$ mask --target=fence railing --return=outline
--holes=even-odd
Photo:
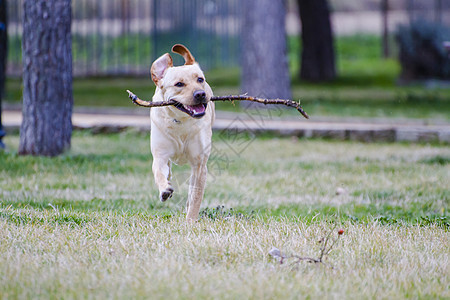
[[[240,53],[241,10],[239,0],[72,0],[72,9],[73,67],[75,76],[148,75],[150,65],[155,58],[170,50],[171,46],[176,43],[183,43],[191,50],[204,69],[238,65]],[[395,4],[389,12],[389,26],[392,30],[397,24],[422,19],[440,22],[450,27],[450,1],[438,0],[389,1]],[[362,11],[338,12],[333,14],[335,33],[340,34],[358,33],[381,34],[380,10],[373,6],[370,11]],[[20,76],[22,72],[21,45],[22,35],[22,10],[23,0],[8,0],[8,24],[9,48],[7,74],[11,76]],[[291,22],[288,16],[287,25],[289,34],[298,34],[299,21]],[[293,12],[297,9],[290,6],[296,1],[290,0],[288,9]],[[174,55],[175,63],[181,63],[181,59]],[[289,16],[298,14],[290,12]]]
[[[118,75],[148,75],[150,65],[155,58],[170,50],[171,45],[181,42],[187,46],[206,69],[239,64],[240,14],[238,0],[192,0],[188,1],[180,0],[72,0],[72,35],[73,67],[75,76]],[[19,76],[22,71],[21,55],[22,23],[22,0],[15,0],[8,3],[8,29],[9,41],[8,74]],[[174,55],[175,62],[182,62],[178,58]]]

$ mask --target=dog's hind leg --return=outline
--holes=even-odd
[[[192,167],[192,172],[190,180],[188,200],[187,203],[187,214],[186,218],[189,220],[197,220],[201,204],[203,199],[206,182],[207,172],[206,161],[193,166]]]

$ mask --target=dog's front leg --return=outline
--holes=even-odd
[[[174,190],[169,180],[170,174],[170,162],[168,158],[154,157],[152,168],[155,180],[159,190],[160,196],[160,200],[163,202],[172,197],[172,195]]]
[[[192,171],[190,181],[189,192],[187,204],[187,216],[186,216],[188,220],[197,220],[199,212],[204,193],[206,183],[207,171],[206,161],[197,164],[192,166]]]
[[[169,180],[171,172],[171,164],[170,159],[174,154],[173,150],[174,148],[171,142],[167,137],[167,134],[164,134],[157,125],[158,123],[153,120],[158,117],[153,115],[156,113],[152,109],[151,138],[151,150],[153,158],[152,169],[154,176],[155,182],[159,190],[160,201],[164,202],[172,196],[174,190]]]

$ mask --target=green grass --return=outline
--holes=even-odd
[[[336,61],[338,74],[337,80],[328,84],[338,86],[342,85],[361,86],[379,86],[390,87],[395,86],[395,81],[400,73],[400,65],[393,59],[382,59],[381,39],[377,36],[367,35],[355,35],[353,36],[343,36],[335,38]],[[300,83],[297,78],[300,67],[301,40],[297,37],[289,37],[288,41],[289,45],[289,66],[294,79],[294,83]]]
[[[447,146],[436,144],[370,144],[313,140],[229,137],[215,133],[214,148],[208,165],[209,175],[200,221],[187,225],[184,216],[189,170],[187,166],[175,166],[173,179],[176,189],[174,197],[162,204],[152,178],[148,135],[131,132],[108,135],[92,135],[87,132],[75,132],[70,152],[55,158],[20,156],[16,154],[19,136],[9,135],[4,139],[10,151],[0,154],[0,294],[2,298],[259,298],[267,299],[280,298],[448,298],[449,243],[449,170],[450,152]],[[320,239],[336,226],[346,231],[325,260],[334,270],[324,265],[279,263],[267,253],[273,247],[278,247],[283,253],[319,257]],[[335,194],[338,187],[345,189],[344,194]]]
[[[348,37],[338,37],[336,41],[337,61],[339,76],[335,81],[323,84],[314,84],[300,81],[297,77],[298,72],[300,44],[299,37],[289,37],[289,58],[292,77],[292,91],[294,99],[300,99],[305,110],[313,117],[319,116],[348,117],[414,118],[446,121],[450,121],[450,89],[442,88],[426,89],[419,86],[397,86],[396,81],[400,71],[399,63],[393,59],[382,59],[380,38],[375,36],[359,35]],[[148,78],[82,78],[74,80],[74,96],[75,106],[113,107],[134,107],[128,99],[125,90],[130,89],[143,99],[151,99],[154,92],[154,83]],[[206,76],[216,95],[239,94],[240,73],[237,67],[213,69],[207,72]],[[7,82],[5,101],[14,103],[18,103],[21,98],[21,80],[9,78]],[[229,103],[217,103],[217,110],[240,111],[240,106],[234,106]],[[293,111],[286,114],[294,114],[297,112]]]
[[[342,117],[414,118],[446,121],[450,121],[450,89],[442,89],[428,90],[417,87],[394,87],[386,88],[373,86],[357,87],[359,86],[319,85],[306,84],[304,85],[293,85],[293,99],[300,99],[304,109],[313,117],[323,116]],[[118,107],[135,108],[127,97],[126,89],[130,89],[141,98],[150,100],[154,92],[154,86],[150,79],[128,78],[98,78],[94,79],[74,79],[74,99],[75,107]],[[17,103],[21,96],[21,84],[19,80],[8,79],[7,86],[6,102]],[[218,79],[211,83],[216,95],[239,94],[239,88],[235,86],[221,86]],[[242,111],[239,105],[234,106],[229,103],[217,103],[216,110]],[[294,115],[296,111],[286,111],[285,114]],[[212,78],[218,78],[216,74],[210,72]]]
[[[427,220],[435,220],[437,224],[448,226],[447,211],[450,195],[447,185],[450,153],[446,145],[368,144],[316,141],[292,141],[288,139],[229,137],[217,132],[214,137],[214,149],[209,163],[210,185],[215,187],[207,190],[204,206],[214,207],[221,205],[263,216],[303,216],[307,219],[318,217],[328,219],[338,215],[341,220],[348,220],[366,222],[376,218],[414,224]],[[2,165],[2,206],[25,207],[43,210],[51,210],[52,206],[76,211],[104,210],[142,212],[158,214],[177,214],[183,210],[189,173],[188,167],[176,167],[174,181],[179,191],[172,202],[164,204],[157,201],[157,192],[151,174],[151,156],[148,148],[148,136],[129,133],[105,136],[94,136],[76,131],[71,152],[56,158],[17,156],[14,151],[0,154]],[[18,136],[6,136],[6,143],[13,149],[17,148]],[[335,190],[341,186],[348,192],[344,195],[336,196]],[[275,153],[268,161],[265,153]],[[245,184],[238,183],[245,177]]]

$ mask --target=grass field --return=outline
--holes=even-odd
[[[196,224],[185,224],[183,209],[187,192],[188,167],[176,167],[174,171],[175,196],[166,203],[160,203],[151,173],[148,135],[131,132],[111,135],[92,135],[87,132],[75,132],[70,153],[54,158],[16,156],[18,136],[7,136],[5,142],[11,151],[0,154],[0,298],[257,298],[443,298],[449,298],[450,253],[449,249],[450,149],[444,144],[371,144],[314,140],[238,137],[215,134],[202,216]],[[325,265],[279,263],[267,253],[273,246],[284,252],[317,257],[321,245],[317,242],[333,228],[346,230],[325,260],[333,269]],[[345,192],[337,196],[337,188],[342,188]]]
[[[450,121],[450,88],[425,88],[419,85],[413,86],[397,86],[396,82],[400,73],[400,64],[394,59],[381,59],[381,37],[362,35],[346,37],[336,37],[336,48],[338,77],[335,81],[323,84],[314,84],[300,81],[297,77],[299,67],[300,49],[300,39],[296,37],[289,37],[289,60],[292,79],[292,92],[294,100],[300,100],[305,110],[312,116],[398,118],[412,118],[427,119],[435,121]],[[75,107],[134,107],[127,97],[126,89],[130,89],[143,99],[150,99],[154,92],[154,83],[148,78],[78,78],[74,80],[74,99]],[[225,67],[206,71],[206,77],[216,95],[238,94],[240,85],[240,73],[237,67]],[[9,78],[6,87],[5,102],[20,103],[22,96],[21,80]],[[233,106],[228,103],[218,103],[217,110],[239,111],[241,106]],[[124,51],[123,56],[130,53]],[[293,111],[288,113],[297,114]]]
[[[292,87],[293,99],[300,100],[303,107],[311,116],[349,117],[390,118],[405,118],[426,119],[444,122],[450,121],[450,89],[426,89],[419,87],[389,87],[358,84],[355,79],[354,85],[344,83],[319,85],[309,84],[298,84],[294,83]],[[142,99],[151,99],[154,92],[154,85],[149,78],[93,78],[89,79],[74,79],[74,99],[75,107],[115,107],[136,108],[127,97],[126,89],[130,89]],[[227,73],[219,75],[220,71],[211,71],[207,76],[216,95],[239,94],[239,87],[235,85],[222,85],[227,83],[220,83],[221,78],[227,79]],[[17,79],[8,79],[6,102],[13,103],[18,103],[21,98],[21,82]],[[229,103],[217,103],[216,110],[238,111],[242,110],[239,105],[234,106]],[[237,74],[237,70],[227,70],[230,74]],[[296,115],[296,111],[287,111],[287,114]]]

